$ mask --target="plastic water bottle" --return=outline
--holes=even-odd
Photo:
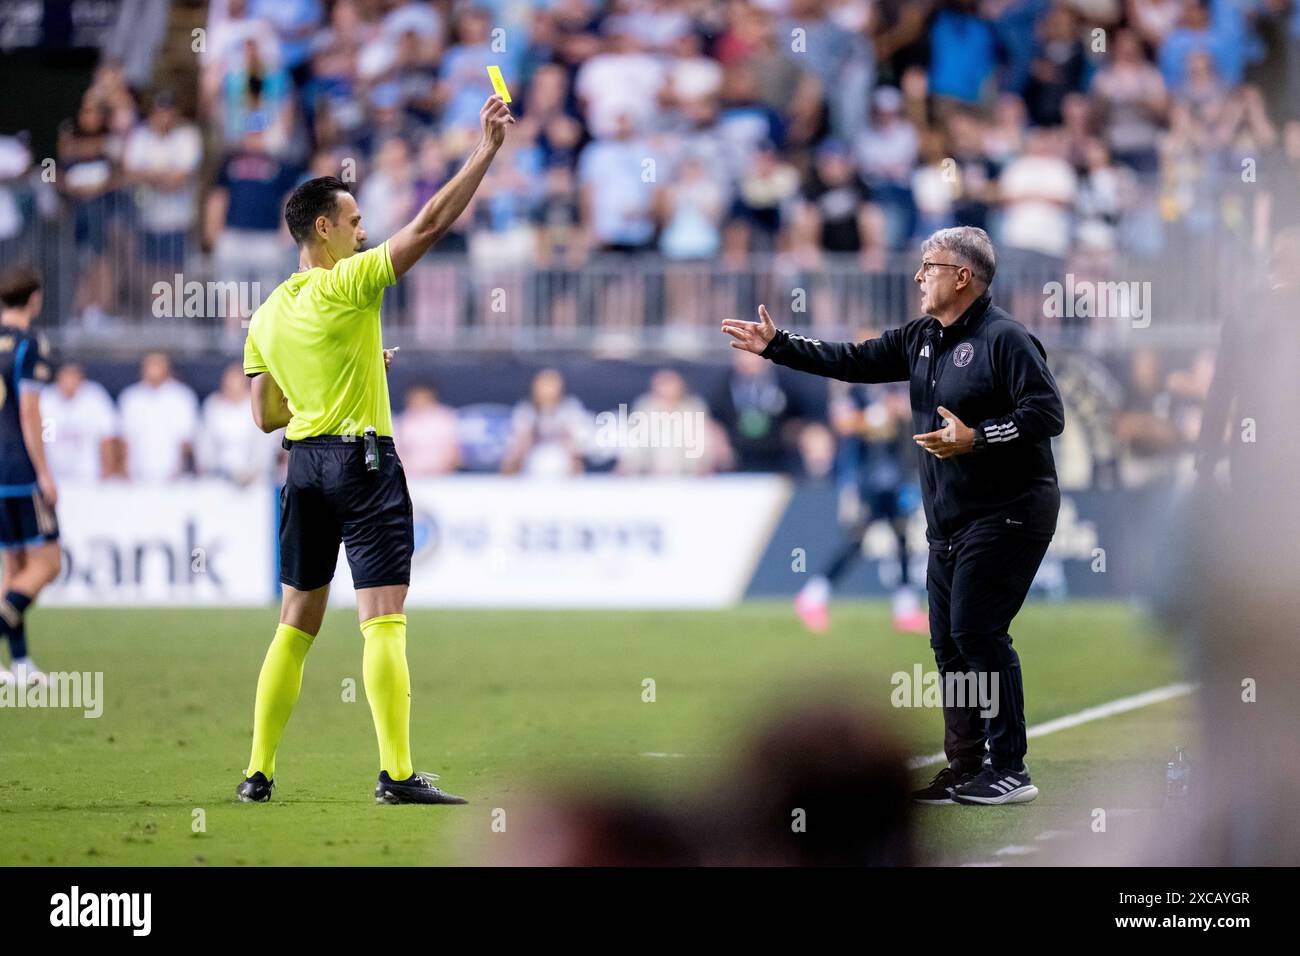
[[[1174,758],[1167,764],[1167,771],[1164,806],[1168,810],[1183,811],[1187,810],[1189,798],[1190,765],[1183,748],[1178,746],[1175,751]]]

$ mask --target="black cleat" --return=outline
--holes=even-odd
[[[1019,772],[999,772],[988,766],[983,769],[979,776],[955,788],[952,795],[955,802],[965,804],[995,805],[1011,803],[1025,803],[1034,800],[1039,794],[1038,788],[1031,783],[1027,770]]]
[[[911,799],[917,803],[939,805],[954,804],[952,793],[956,787],[967,783],[976,777],[975,773],[955,770],[951,767],[944,767],[926,786],[912,792]]]
[[[394,782],[385,770],[380,772],[375,792],[376,803],[397,804],[468,804],[465,798],[444,792],[432,784],[432,780],[438,779],[436,774],[417,772],[408,779]]]
[[[268,780],[260,770],[244,780],[237,788],[237,797],[242,802],[265,802],[269,801],[274,784],[274,780]]]

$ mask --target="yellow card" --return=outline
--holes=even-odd
[[[511,102],[511,97],[498,65],[488,65],[487,70],[495,92],[501,96],[503,100],[507,104]]]

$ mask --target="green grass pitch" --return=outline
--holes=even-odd
[[[418,611],[409,614],[408,650],[413,680],[413,735],[416,768],[441,773],[444,787],[471,799],[467,807],[386,807],[372,801],[378,758],[360,674],[362,640],[352,611],[331,611],[308,659],[302,695],[280,750],[275,799],[268,805],[240,805],[232,796],[248,753],[254,685],[276,619],[274,610],[36,610],[29,625],[33,652],[47,669],[104,672],[104,713],[96,720],[70,710],[0,709],[0,865],[386,865],[490,863],[517,833],[492,831],[493,812],[578,781],[644,792],[665,802],[684,801],[725,771],[741,736],[761,718],[828,682],[872,707],[914,754],[930,754],[941,748],[942,724],[938,710],[889,708],[890,674],[933,662],[926,638],[893,632],[883,603],[836,603],[831,634],[813,637],[799,628],[786,602],[752,602],[721,612],[578,612]],[[1192,733],[1192,703],[1183,698],[1030,740],[1029,767],[1043,794],[1033,805],[996,808],[918,808],[919,837],[929,859],[971,863],[1049,829],[1086,826],[1090,807],[1158,807],[1164,762]],[[1026,675],[1028,721],[1031,725],[1184,678],[1177,650],[1125,604],[1029,604],[1012,629]],[[643,679],[654,678],[656,701],[642,701]],[[195,810],[201,810],[205,830],[194,833]],[[345,701],[347,681],[355,681],[355,700]]]

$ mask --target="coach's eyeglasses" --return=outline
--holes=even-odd
[[[932,262],[927,260],[922,262],[921,266],[919,271],[923,274],[930,274],[933,268],[939,267],[966,268],[966,266],[959,264]]]

